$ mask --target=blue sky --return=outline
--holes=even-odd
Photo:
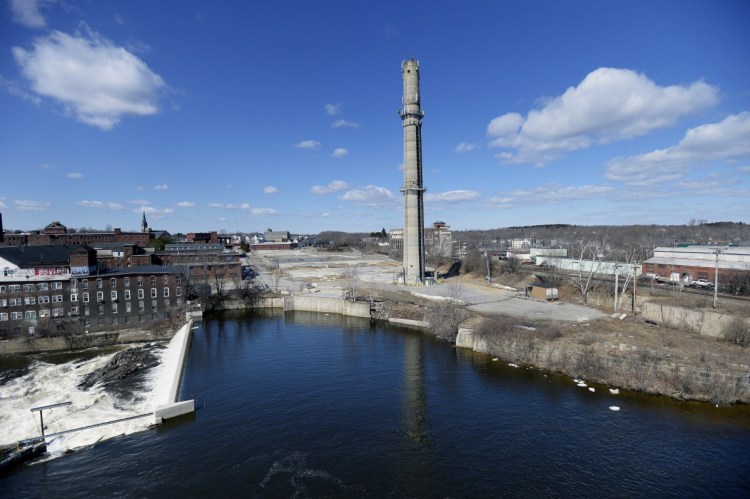
[[[402,227],[403,136],[398,111],[402,95],[401,61],[413,57],[420,60],[426,225],[440,219],[459,230],[553,223],[589,225],[683,224],[691,220],[750,222],[750,2],[744,0],[578,1],[259,1],[215,2],[180,1],[4,0],[0,14],[0,209],[6,229],[37,229],[56,219],[71,227],[138,229],[143,210],[151,227],[175,232],[288,230],[294,233],[314,233],[324,230],[369,231]]]

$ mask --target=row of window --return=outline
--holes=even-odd
[[[97,278],[95,282],[96,289],[103,289],[103,278]],[[81,279],[81,289],[89,289],[89,279]],[[136,276],[136,282],[138,286],[143,286],[145,281],[144,276]],[[125,287],[129,287],[131,283],[131,277],[123,277],[123,284]],[[162,281],[164,285],[169,285],[170,275],[162,275]],[[155,286],[157,282],[157,276],[150,276],[149,281],[151,286]],[[110,280],[110,287],[117,287],[117,278],[113,277]],[[77,288],[78,282],[75,278],[71,282],[71,288]],[[181,276],[175,275],[176,283],[181,284]]]
[[[63,289],[63,283],[59,281],[30,283],[20,284],[0,285],[0,294],[7,293],[27,292],[57,290]],[[89,289],[89,279],[81,279],[81,289]],[[99,278],[94,282],[97,289],[103,289],[103,279]],[[143,286],[145,281],[144,276],[137,276],[136,281],[138,286]],[[78,279],[72,279],[69,286],[73,289],[78,289]],[[164,285],[169,285],[170,275],[162,275],[162,281]],[[155,286],[157,282],[157,276],[150,276],[149,281],[151,286]],[[123,277],[123,284],[126,288],[130,286],[130,277]],[[113,277],[110,280],[110,287],[117,287],[117,279]],[[175,278],[177,284],[181,284],[181,276],[177,275]]]
[[[50,303],[58,303],[63,302],[63,295],[55,295],[51,296],[29,296],[22,298],[18,298],[0,299],[0,308],[19,306],[23,304],[28,305],[32,305]]]
[[[0,308],[27,305],[32,305],[50,303],[60,303],[64,301],[63,295],[56,295],[48,296],[29,296],[22,298],[10,298],[8,299],[0,298]],[[118,300],[118,293],[115,289],[110,292],[110,300]],[[75,302],[79,301],[79,294],[75,292],[70,295],[70,301]],[[96,300],[100,302],[104,300],[104,292],[98,291],[96,295]],[[161,295],[166,298],[170,296],[170,288],[164,287]],[[158,288],[151,288],[150,295],[153,299],[158,296]],[[89,292],[83,292],[81,296],[83,302],[89,302]],[[124,300],[131,300],[131,295],[130,290],[124,290]],[[145,295],[144,289],[138,289],[137,295],[139,299],[143,299]],[[182,295],[181,287],[176,287],[175,292],[178,297]]]
[[[55,308],[53,309],[28,310],[24,312],[16,312],[4,313],[0,312],[0,321],[17,320],[44,318],[51,317],[62,317],[66,314],[63,308]],[[112,314],[117,314],[120,310],[118,303],[111,303],[111,310]],[[146,312],[145,301],[138,301],[138,312]],[[84,305],[83,310],[83,316],[90,316],[92,311],[90,307]],[[126,302],[124,313],[129,313],[133,312],[131,302]],[[99,316],[105,313],[104,305],[99,304],[96,310]],[[71,307],[70,314],[76,316],[79,314],[79,306]],[[151,310],[154,311],[158,309],[158,300],[151,300]],[[182,299],[176,299],[176,306],[182,306]],[[167,309],[171,306],[168,299],[165,303]]]
[[[113,302],[118,299],[118,292],[115,290],[110,290],[110,298]],[[137,296],[139,300],[145,298],[145,289],[137,289]],[[96,301],[100,302],[104,301],[104,292],[98,291],[96,294]],[[85,303],[89,302],[89,293],[84,291],[81,295],[82,301]],[[166,298],[170,296],[170,288],[164,287],[161,295]],[[150,294],[151,298],[156,298],[158,295],[158,288],[151,288]],[[72,302],[77,302],[79,298],[79,293],[71,293],[70,298]],[[124,292],[124,300],[131,300],[131,291],[126,289]],[[181,287],[177,287],[175,290],[176,296],[181,296],[182,292]]]
[[[50,311],[50,309],[34,310],[28,310],[24,312],[20,312],[0,313],[0,321],[32,319],[51,317],[60,317],[64,316],[64,308],[55,308]]]
[[[24,292],[44,291],[55,290],[59,290],[63,289],[63,283],[59,281],[52,282],[32,283],[4,285],[0,285],[0,294],[8,292],[9,293],[14,293],[19,292],[23,289]]]
[[[130,323],[134,322],[135,317],[129,316],[125,316],[122,323]],[[111,324],[116,325],[120,323],[120,317],[111,317]],[[142,315],[138,315],[137,322],[142,323],[146,321],[146,316]],[[160,319],[159,314],[155,312],[151,314],[151,320],[156,320]],[[161,317],[166,320],[171,318],[170,312],[164,312]],[[105,325],[105,318],[97,318],[97,325]],[[84,326],[90,326],[92,322],[88,319],[85,319],[83,323]]]

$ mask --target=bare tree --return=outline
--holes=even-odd
[[[358,290],[360,285],[359,272],[356,267],[352,267],[345,270],[343,275],[345,294],[345,298],[351,300],[352,302],[356,301]]]
[[[576,269],[573,269],[573,274],[571,278],[571,283],[581,294],[586,304],[588,301],[588,294],[591,290],[594,276],[598,274],[603,260],[605,260],[611,251],[607,242],[605,239],[597,240],[589,239],[587,240],[579,240],[574,249],[574,256],[577,261]]]

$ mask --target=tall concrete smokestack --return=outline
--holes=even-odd
[[[404,219],[403,252],[404,284],[420,284],[424,282],[425,273],[424,254],[424,222],[423,195],[425,190],[423,186],[422,162],[421,122],[424,115],[420,107],[419,64],[414,58],[402,63],[403,93],[403,107],[400,113],[404,132],[404,184],[400,191],[404,193]]]

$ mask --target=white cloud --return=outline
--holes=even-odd
[[[327,114],[330,115],[336,115],[341,113],[342,108],[342,104],[340,103],[332,104],[330,103],[325,105],[325,109]]]
[[[119,203],[109,202],[105,202],[93,200],[83,200],[75,203],[78,206],[86,208],[91,208],[95,209],[104,210],[119,211],[125,209],[125,207]]]
[[[167,184],[159,184],[153,187],[154,190],[168,190],[169,188]]]
[[[270,208],[255,208],[251,210],[251,214],[254,215],[277,215],[279,214],[278,210]]]
[[[738,171],[743,172],[750,172],[750,166],[740,166],[742,167],[738,167]]]
[[[750,112],[746,111],[736,115],[730,115],[721,122],[703,125],[688,130],[681,141],[673,146],[643,154],[624,158],[615,158],[607,163],[605,177],[610,180],[616,180],[632,186],[648,186],[682,178],[694,167],[707,166],[712,162],[720,160],[738,160],[750,158]]]
[[[2,200],[4,199],[0,199],[0,209],[5,209],[7,208],[7,204]]]
[[[24,26],[31,28],[43,28],[46,24],[45,20],[39,9],[44,8],[49,4],[54,3],[50,0],[10,0],[10,8],[12,12],[14,21]]]
[[[541,166],[569,151],[586,148],[597,143],[606,143],[644,135],[655,129],[671,126],[683,116],[714,105],[718,102],[718,89],[702,81],[698,81],[688,85],[659,86],[645,76],[628,69],[599,68],[589,74],[575,87],[568,88],[562,95],[542,101],[541,107],[530,111],[526,117],[516,113],[508,113],[492,120],[487,127],[487,133],[491,140],[490,146],[508,149],[514,152],[506,151],[499,156],[504,162],[513,163],[531,162]]]
[[[429,193],[425,194],[425,201],[438,202],[455,203],[473,200],[479,198],[480,196],[479,192],[471,190],[454,190],[441,193]]]
[[[21,211],[42,211],[48,209],[51,205],[51,203],[43,201],[27,200],[14,200],[13,203],[16,210]]]
[[[266,194],[275,194],[279,192],[277,188],[274,186],[266,186],[265,188],[264,186],[263,192]]]
[[[496,197],[491,198],[489,202],[494,205],[522,204],[527,203],[555,203],[565,201],[571,201],[600,198],[615,191],[614,187],[599,185],[563,186],[556,184],[547,184],[532,189],[518,190]]]
[[[236,204],[209,203],[206,205],[212,208],[223,209],[249,209],[250,207],[249,203],[245,202],[246,203]]]
[[[62,104],[66,113],[74,115],[77,120],[107,130],[116,126],[125,115],[147,116],[159,112],[157,104],[159,94],[167,87],[161,77],[152,71],[141,59],[94,32],[72,36],[55,30],[47,36],[36,38],[30,51],[20,47],[12,47],[13,54],[23,73],[31,84],[31,90],[40,96],[50,98]]]
[[[314,140],[303,140],[293,146],[296,148],[303,149],[315,149],[323,145],[319,142]]]
[[[145,212],[149,217],[156,218],[161,218],[167,215],[173,214],[174,210],[170,208],[158,209],[151,206],[147,206],[132,210],[132,211],[138,213]]]
[[[338,119],[331,124],[331,128],[349,127],[350,128],[359,128],[360,124],[355,122],[343,119]]]
[[[147,200],[139,199],[135,199],[137,200],[131,200],[127,201],[128,204],[135,205],[147,205],[151,204],[151,202]]]
[[[342,195],[340,199],[358,204],[362,204],[370,206],[378,206],[386,204],[393,204],[397,199],[387,188],[371,185],[362,188],[358,188],[348,191]]]
[[[83,178],[83,174],[78,172],[70,172],[66,174],[66,178],[77,179]]]
[[[176,207],[177,206],[181,208],[189,208],[195,206],[195,202],[183,201],[181,202],[176,203]]]
[[[326,186],[316,185],[312,186],[310,191],[315,194],[328,194],[349,188],[350,184],[340,180],[334,180]]]
[[[344,148],[336,148],[331,155],[336,158],[342,158],[348,155],[348,150]]]
[[[469,152],[475,150],[477,146],[475,145],[477,144],[473,144],[462,142],[455,148],[454,152],[459,153]]]

